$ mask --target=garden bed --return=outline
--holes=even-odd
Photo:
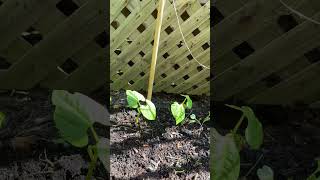
[[[240,172],[242,178],[245,177],[250,180],[255,180],[259,178],[256,175],[257,169],[261,168],[264,164],[272,168],[274,172],[274,179],[279,180],[287,180],[291,178],[293,180],[304,180],[316,170],[317,166],[316,159],[320,159],[320,112],[319,110],[304,108],[285,108],[277,106],[257,106],[253,108],[257,117],[260,119],[264,130],[264,138],[262,146],[259,150],[250,150],[247,146],[242,150],[240,154],[241,165]],[[240,117],[242,115],[234,110],[224,106],[216,106],[215,120],[215,126],[221,135],[229,132],[229,131]],[[242,125],[241,132],[243,135],[246,124]]]
[[[46,90],[35,89],[29,92],[22,92],[4,91],[0,93],[0,111],[6,115],[5,125],[0,130],[0,150],[1,154],[0,161],[0,180],[13,179],[23,180],[28,179],[48,179],[52,180],[73,179],[85,179],[86,174],[88,169],[89,159],[86,148],[78,149],[71,146],[65,143],[57,143],[58,132],[54,124],[52,117],[54,109],[51,103],[51,93]],[[94,179],[99,179],[104,180],[109,176],[100,161],[94,175]],[[106,137],[109,133],[105,127],[99,127],[96,128],[99,135]],[[94,94],[97,100],[107,99],[105,95],[98,94]]]
[[[199,124],[185,124],[181,126],[176,126],[170,111],[170,105],[175,101],[182,102],[184,97],[177,95],[170,95],[162,93],[158,93],[153,95],[152,101],[155,105],[157,109],[157,119],[154,121],[140,120],[141,126],[140,130],[135,124],[136,111],[126,107],[126,96],[124,91],[112,93],[111,129],[111,137],[110,141],[111,150],[110,154],[111,174],[111,179],[194,179],[209,180],[209,129],[205,124],[202,128]],[[208,97],[191,97],[193,100],[193,106],[191,111],[199,117],[206,117],[210,110],[210,102]],[[191,113],[187,111],[187,115]]]

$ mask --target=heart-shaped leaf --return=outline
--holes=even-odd
[[[245,135],[247,143],[249,144],[252,149],[259,149],[261,145],[263,142],[263,132],[262,125],[258,119],[255,115],[253,111],[250,107],[244,106],[242,108],[244,114],[248,121],[248,125],[245,131]]]
[[[126,90],[127,99],[128,105],[130,108],[138,108],[139,101],[145,101],[145,99],[143,95],[135,91],[130,90]]]
[[[239,175],[240,169],[240,156],[232,135],[233,134],[228,134],[225,136],[220,135],[214,128],[212,128],[211,133],[211,153],[210,151],[211,157],[211,168],[210,179],[213,180],[237,180]]]
[[[186,108],[191,109],[192,107],[192,102],[191,98],[187,95],[181,95],[183,96],[187,99],[186,104]]]
[[[185,107],[184,109],[183,104],[180,104],[176,102],[174,102],[171,106],[171,110],[172,114],[174,117],[176,121],[176,125],[177,125],[182,122],[185,118]]]
[[[88,138],[87,131],[89,127],[93,125],[94,122],[98,122],[105,125],[109,125],[108,118],[108,113],[106,109],[101,105],[97,103],[88,97],[79,93],[71,94],[66,91],[62,90],[54,90],[52,94],[52,102],[55,106],[54,119],[56,126],[59,130],[62,137],[64,139],[71,144],[77,147],[85,147],[88,143]]]
[[[140,105],[140,110],[142,114],[146,119],[151,120],[155,120],[156,116],[156,108],[155,106],[150,100],[146,99],[146,105]]]
[[[258,176],[260,180],[273,180],[274,178],[274,174],[272,169],[268,166],[264,165],[263,167],[257,170],[257,176]]]

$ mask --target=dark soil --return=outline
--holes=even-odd
[[[241,160],[241,175],[242,177],[246,176],[248,180],[255,180],[259,178],[256,175],[257,169],[262,167],[263,165],[267,165],[273,169],[276,180],[286,180],[290,178],[293,180],[304,180],[316,170],[316,159],[320,159],[320,111],[318,110],[305,108],[287,108],[276,106],[256,106],[254,107],[256,115],[262,122],[264,129],[264,140],[262,148],[257,151],[253,151],[248,148],[244,148],[240,154]],[[215,126],[218,131],[223,134],[233,127],[238,119],[240,118],[240,114],[233,110],[226,110],[228,107],[218,106],[215,112]],[[245,123],[242,127],[242,132],[246,125]]]
[[[51,104],[51,94],[46,90],[35,89],[29,92],[22,92],[4,91],[0,92],[0,111],[6,113],[6,118],[4,126],[0,130],[0,179],[3,180],[38,180],[36,179],[51,180],[84,179],[86,175],[89,161],[86,148],[80,149],[74,148],[68,144],[64,143],[56,143],[55,141],[59,136],[58,132],[54,125],[52,117],[54,108]],[[109,176],[100,161],[94,175],[94,179],[105,180]],[[99,126],[97,133],[101,136],[107,137],[107,131]]]
[[[197,124],[185,124],[181,126],[176,126],[170,111],[170,104],[174,101],[183,102],[183,96],[174,96],[160,93],[154,94],[152,100],[157,108],[157,119],[154,121],[148,121],[140,118],[141,130],[135,124],[136,111],[125,108],[126,104],[126,99],[125,92],[121,91],[120,93],[113,93],[112,96],[113,99],[112,106],[117,108],[112,110],[111,117],[111,123],[113,124],[111,128],[111,151],[110,155],[111,161],[111,179],[194,179],[209,180],[209,129],[205,124],[203,128]],[[207,117],[210,107],[208,97],[191,97],[193,101],[192,113],[196,114],[199,117]]]

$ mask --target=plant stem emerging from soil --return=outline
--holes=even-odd
[[[90,128],[90,129],[96,142],[94,146],[89,146],[88,149],[88,153],[90,157],[91,161],[89,165],[88,172],[86,178],[86,180],[91,180],[91,178],[93,174],[94,169],[95,169],[98,157],[97,150],[97,145],[99,141],[99,138],[96,132],[93,127],[92,125]]]

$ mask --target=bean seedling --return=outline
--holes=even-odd
[[[107,147],[108,141],[106,138],[99,138],[93,126],[96,122],[106,126],[110,126],[107,118],[109,114],[107,110],[101,105],[96,102],[83,94],[77,93],[72,94],[62,90],[54,90],[52,94],[52,102],[55,106],[54,117],[54,121],[57,128],[58,129],[63,140],[67,142],[76,147],[80,148],[87,147],[88,154],[91,160],[86,178],[86,180],[92,179],[93,172],[97,162],[98,157],[108,171],[107,151]],[[87,130],[90,129],[92,135],[96,143],[91,144],[90,145]]]
[[[245,106],[239,107],[231,105],[226,105],[229,107],[241,111],[242,115],[232,131],[225,136],[221,135],[213,128],[211,132],[212,142],[211,153],[212,157],[211,162],[212,162],[211,171],[211,179],[214,180],[226,179],[229,180],[237,180],[239,175],[240,169],[240,158],[239,151],[241,151],[243,144],[247,143],[251,149],[259,149],[262,143],[263,139],[263,131],[261,123],[255,115],[253,111],[250,107]],[[237,134],[238,129],[246,117],[248,124],[245,130],[245,139],[239,134]]]
[[[185,97],[184,101],[180,104],[177,102],[173,102],[175,103],[171,104],[171,112],[174,118],[175,118],[176,124],[177,125],[183,122],[185,118],[185,110],[187,109],[191,109],[192,107],[192,102],[191,98],[187,95],[180,95]]]
[[[210,111],[208,115],[209,116],[204,117],[206,118],[201,119],[197,119],[196,115],[194,114],[192,114],[188,117],[190,117],[189,124],[197,123],[202,127],[204,123],[205,123],[210,120]]]
[[[155,120],[156,116],[156,108],[154,104],[149,100],[147,99],[141,94],[136,91],[128,90],[126,90],[127,99],[128,105],[130,108],[137,109],[138,113],[135,120],[136,120],[136,124],[139,125],[139,120],[141,113],[146,119],[151,120]],[[146,104],[141,104],[144,103]]]

